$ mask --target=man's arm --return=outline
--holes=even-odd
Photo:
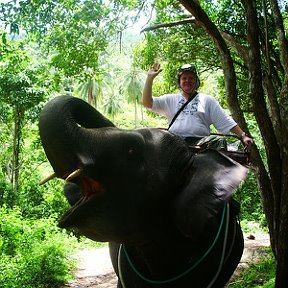
[[[253,139],[246,135],[241,128],[237,125],[230,130],[230,131],[234,133],[240,137],[241,137],[242,140],[244,144],[248,146],[249,147],[254,143]]]
[[[160,64],[153,64],[150,68],[147,74],[147,76],[143,91],[142,98],[142,102],[144,107],[147,108],[152,108],[153,104],[152,91],[153,82],[155,78],[162,70],[160,66]]]
[[[144,107],[147,108],[152,108],[153,104],[152,92],[153,80],[155,79],[148,76],[147,77],[147,78],[144,86],[142,98],[142,102]]]

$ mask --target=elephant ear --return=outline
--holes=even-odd
[[[222,212],[225,203],[229,201],[233,193],[240,183],[246,177],[247,169],[216,150],[207,150],[198,154],[194,157],[191,169],[190,179],[187,179],[188,183],[176,198],[175,215],[175,221],[178,228],[185,236],[196,241],[200,239],[212,237],[215,230],[219,225],[219,216]]]

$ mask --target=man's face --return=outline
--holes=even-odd
[[[191,93],[196,90],[197,82],[197,78],[195,74],[193,72],[189,71],[186,71],[182,73],[180,77],[180,87],[183,91],[187,93]]]

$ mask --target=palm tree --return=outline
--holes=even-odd
[[[144,83],[144,74],[141,70],[136,70],[135,66],[132,66],[132,69],[122,77],[122,81],[120,82],[120,86],[122,90],[122,94],[126,92],[128,97],[127,98],[128,103],[133,103],[134,105],[134,109],[135,129],[137,126],[138,115],[137,106],[141,100],[143,87]],[[143,119],[143,110],[141,105],[141,109],[142,121]]]
[[[114,123],[114,118],[116,114],[120,112],[122,108],[121,103],[121,97],[120,97],[118,92],[114,92],[116,91],[112,88],[112,90],[108,95],[107,99],[103,102],[104,112],[111,116],[112,116],[112,120]]]
[[[84,82],[80,82],[77,87],[76,86],[75,93],[80,97],[85,100],[87,99],[88,103],[94,107],[97,108],[98,103],[99,101],[103,96],[103,91],[102,87],[107,85],[106,84],[102,75],[94,75],[96,76],[92,76],[89,78]]]

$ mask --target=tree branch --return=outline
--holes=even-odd
[[[140,33],[145,32],[156,30],[160,28],[172,27],[182,25],[188,24],[195,23],[195,18],[193,17],[194,18],[189,18],[173,22],[168,23],[164,23],[158,24],[142,29]]]

